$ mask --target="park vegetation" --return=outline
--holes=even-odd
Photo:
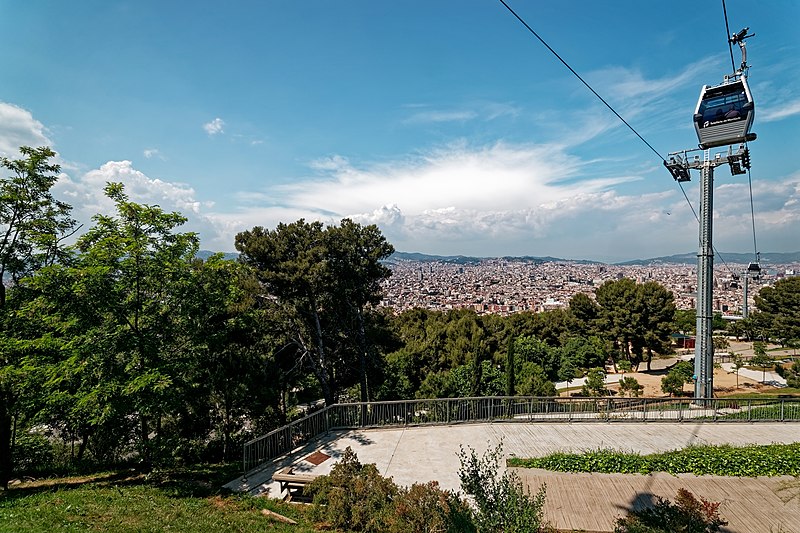
[[[60,172],[51,149],[22,147],[19,159],[0,159],[0,329],[0,483],[4,488],[15,475],[93,470],[108,465],[132,464],[139,470],[239,459],[243,440],[280,426],[323,403],[443,397],[555,394],[554,382],[588,376],[587,395],[606,394],[602,379],[607,363],[622,371],[634,370],[671,351],[669,334],[692,322],[677,312],[672,294],[658,283],[622,279],[603,283],[593,296],[577,294],[565,309],[500,317],[464,309],[445,312],[415,309],[398,314],[378,307],[382,282],[392,273],[383,261],[394,251],[377,227],[346,219],[331,225],[300,220],[271,228],[253,227],[236,235],[237,260],[218,254],[200,259],[198,235],[183,231],[184,215],[132,201],[120,183],[108,183],[104,189],[113,209],[95,216],[89,228],[80,228],[71,216],[71,207],[51,195]],[[760,296],[764,311],[752,315],[765,335],[790,343],[798,316],[780,312],[785,304],[799,308],[800,286],[796,280],[783,280]],[[627,380],[623,392],[634,397],[641,391],[637,382]]]
[[[692,446],[685,449],[653,454],[644,455],[606,450],[597,450],[578,454],[568,453],[555,453],[544,457],[531,459],[517,458],[508,459],[511,466],[542,469],[565,472],[584,472],[642,474],[661,472],[673,474],[689,473],[699,475],[740,476],[746,477],[787,475],[794,476],[800,475],[800,443],[787,444],[755,445],[740,447],[726,445],[710,445]]]

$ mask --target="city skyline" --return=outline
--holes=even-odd
[[[656,156],[558,62],[499,2],[304,3],[244,2],[229,6],[197,1],[191,8],[154,2],[1,2],[0,55],[6,77],[0,93],[0,156],[15,158],[19,145],[48,145],[58,152],[64,174],[53,192],[75,207],[75,216],[86,225],[96,212],[111,213],[112,203],[101,195],[106,181],[122,181],[133,200],[182,212],[190,220],[183,229],[200,233],[202,248],[232,252],[235,234],[259,225],[270,228],[302,218],[336,224],[343,217],[377,225],[397,250],[484,257],[544,256],[612,262],[690,252],[697,247],[697,223],[682,193]],[[663,155],[697,145],[691,118],[701,85],[719,83],[731,68],[720,3],[681,1],[665,6],[627,0],[602,5],[573,1],[510,5]],[[759,251],[797,252],[800,229],[800,162],[792,156],[800,119],[800,90],[794,82],[800,67],[800,40],[792,25],[800,13],[798,3],[777,0],[756,10],[742,0],[727,1],[731,32],[748,25],[757,35],[748,42],[758,139],[752,145],[754,209]],[[715,177],[715,248],[749,253],[753,249],[748,180],[721,169]],[[697,210],[698,179],[695,175],[685,191]]]

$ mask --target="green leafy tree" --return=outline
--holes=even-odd
[[[542,368],[550,379],[554,379],[558,377],[559,356],[559,352],[550,346],[545,342],[534,336],[519,336],[514,341],[514,353],[517,364],[521,366],[525,363],[533,363]]]
[[[713,336],[712,341],[713,347],[715,352],[718,351],[722,351],[726,350],[730,348],[730,341],[726,337],[722,336]]]
[[[136,421],[138,448],[146,465],[154,459],[151,436],[155,434],[156,446],[164,449],[162,423],[184,404],[183,392],[191,387],[188,370],[192,368],[192,352],[181,318],[191,279],[190,264],[198,248],[197,236],[192,233],[178,233],[174,231],[187,220],[178,213],[168,213],[157,207],[131,202],[120,183],[108,183],[105,193],[115,203],[116,213],[112,215],[95,215],[93,227],[78,239],[71,265],[43,270],[30,284],[41,294],[37,301],[70,328],[68,355],[61,363],[61,377],[50,382],[56,390],[75,390],[73,410],[90,432],[114,427],[124,421]]]
[[[524,362],[519,373],[519,381],[518,394],[526,396],[555,396],[556,392],[555,386],[542,367],[535,363]]]
[[[393,246],[387,242],[376,225],[363,226],[348,219],[343,219],[338,226],[329,226],[325,232],[327,266],[333,272],[331,277],[336,283],[331,295],[339,315],[338,320],[344,327],[354,345],[352,349],[358,353],[358,361],[361,401],[366,403],[370,399],[368,378],[371,368],[380,362],[374,343],[370,341],[368,333],[368,310],[379,303],[382,292],[380,283],[391,275],[391,271],[381,262],[394,252]]]
[[[675,330],[685,335],[690,335],[694,334],[696,327],[696,309],[691,309],[683,310],[675,310],[674,320],[674,324],[673,326]]]
[[[566,382],[568,387],[571,382],[575,379],[576,375],[577,369],[571,360],[564,361],[559,369],[559,373],[558,376],[559,380]]]
[[[637,286],[639,296],[642,300],[641,308],[643,312],[641,319],[642,340],[647,366],[647,371],[651,370],[651,365],[653,354],[665,354],[672,353],[671,340],[672,326],[676,310],[673,293],[660,284],[653,281],[649,281]]]
[[[637,323],[636,318],[643,315],[642,300],[638,296],[638,292],[636,284],[632,279],[625,278],[615,281],[608,281],[596,289],[597,302],[600,308],[599,325],[604,334],[613,344],[612,354],[622,354],[625,359],[634,363],[641,357],[643,344],[641,323]],[[616,356],[614,361],[616,365]]]
[[[694,364],[690,361],[679,361],[671,367],[669,372],[673,373],[679,376],[685,383],[689,383],[693,381],[694,375]]]
[[[620,361],[617,365],[617,371],[622,373],[631,372],[632,370],[632,366],[630,362],[626,360],[624,361]]]
[[[596,292],[597,302],[600,308],[598,323],[606,338],[612,342],[614,347],[613,353],[619,353],[635,367],[646,358],[649,370],[653,354],[664,354],[670,352],[670,336],[674,325],[675,309],[674,298],[671,292],[656,282],[637,284],[631,279],[623,278],[615,281],[609,281],[598,287]]]
[[[624,376],[619,383],[619,390],[624,394],[626,394],[632,397],[639,397],[644,388],[634,377],[628,376]]]
[[[287,392],[299,384],[299,374],[293,370],[293,361],[284,361],[275,346],[285,346],[284,339],[272,332],[270,316],[258,304],[258,283],[252,270],[242,263],[224,259],[221,253],[202,261],[193,261],[187,291],[183,296],[179,326],[185,331],[193,356],[186,368],[188,388],[183,393],[184,399],[179,409],[182,415],[177,421],[181,435],[202,440],[211,432],[222,437],[222,459],[229,460],[239,451],[233,447],[233,437],[247,426],[265,430],[287,421]],[[207,426],[201,423],[210,414]]]
[[[787,339],[800,339],[800,277],[790,277],[779,280],[771,287],[763,287],[755,298],[755,302],[758,312],[753,314],[754,319],[761,319],[769,336],[783,342]]]
[[[562,366],[569,363],[574,367],[587,370],[594,367],[603,366],[608,358],[609,354],[609,343],[597,336],[586,337],[570,336],[566,340],[558,350],[557,358]]]
[[[682,394],[685,380],[679,373],[674,372],[670,372],[661,379],[661,388],[663,392],[668,394],[671,396],[678,396]]]
[[[515,356],[514,353],[514,340],[512,336],[508,342],[505,369],[506,367],[506,389],[505,394],[508,396],[515,396],[516,392]]]
[[[596,333],[597,323],[600,313],[600,309],[598,305],[594,300],[584,293],[579,293],[570,298],[568,311],[575,320],[576,328],[576,333],[580,336],[587,337]]]
[[[258,227],[236,235],[236,248],[241,252],[240,260],[255,268],[266,296],[278,306],[285,321],[284,330],[297,347],[302,362],[311,370],[318,381],[327,405],[337,402],[338,390],[351,379],[361,382],[362,399],[368,397],[367,377],[369,361],[376,359],[374,348],[368,341],[365,309],[379,300],[380,282],[391,273],[379,262],[393,251],[375,226],[361,226],[345,218],[340,225],[326,228],[319,222],[306,223],[303,219],[290,224],[279,224],[274,231]]]
[[[591,368],[587,374],[585,384],[584,382],[582,393],[586,396],[603,396],[607,394],[607,389],[605,385],[605,381],[606,373],[604,368],[597,367],[598,368]]]
[[[736,354],[733,359],[732,369],[734,370],[736,377],[736,390],[739,386],[739,370],[745,366],[743,359],[740,354]]]
[[[762,383],[766,382],[765,374],[768,367],[772,365],[773,359],[767,355],[765,342],[754,342],[753,345],[754,356],[750,360],[750,365],[762,368]]]
[[[54,198],[51,192],[61,168],[51,160],[57,155],[47,147],[33,148],[25,146],[20,148],[21,159],[0,158],[0,167],[11,176],[0,176],[0,314],[0,408],[0,485],[6,488],[12,472],[12,446],[15,422],[19,414],[19,394],[24,386],[28,372],[22,370],[20,366],[23,354],[19,340],[15,338],[15,324],[7,305],[9,287],[16,287],[22,278],[65,257],[61,241],[75,232],[75,221],[70,217],[71,206]]]

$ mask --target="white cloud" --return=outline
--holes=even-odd
[[[470,110],[452,110],[448,111],[434,110],[429,110],[416,113],[403,121],[406,124],[438,123],[451,122],[463,122],[477,118],[478,114],[474,111]]]
[[[203,125],[203,129],[207,132],[209,136],[213,136],[224,132],[223,126],[224,128],[225,122],[220,118],[218,117]]]
[[[91,226],[91,218],[97,214],[114,214],[114,203],[104,195],[103,190],[107,182],[121,182],[132,201],[140,203],[159,206],[167,212],[177,211],[187,217],[189,221],[178,231],[195,231],[201,236],[202,246],[222,250],[229,250],[233,248],[233,228],[229,228],[225,220],[216,218],[210,211],[214,206],[213,202],[205,202],[198,199],[195,190],[186,184],[151,178],[133,167],[131,161],[108,161],[99,167],[74,178],[63,173],[53,190],[54,194],[74,206],[73,216],[87,228]]]
[[[46,129],[42,123],[35,119],[29,111],[12,104],[0,102],[0,156],[12,158],[19,156],[19,146],[26,146],[36,147],[45,146],[52,146],[52,141],[48,138]]]
[[[764,122],[769,122],[776,121],[796,115],[800,114],[800,99],[796,99],[796,100],[783,103],[779,106],[770,107],[761,112],[757,115],[760,120]]]
[[[154,157],[158,157],[163,159],[158,149],[152,148],[148,149],[145,149],[143,152],[144,157],[148,159],[150,159]]]

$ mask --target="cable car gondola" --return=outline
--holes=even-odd
[[[695,127],[698,137],[700,148],[704,149],[746,142],[755,139],[755,134],[750,133],[754,118],[754,104],[745,76],[739,76],[732,80],[726,80],[723,84],[716,86],[703,86],[694,117]]]
[[[742,65],[733,75],[725,76],[722,84],[713,86],[703,85],[694,115],[694,122],[700,148],[704,149],[746,142],[756,139],[756,135],[750,132],[753,124],[755,112],[754,103],[747,81],[746,49],[744,39],[748,37],[746,28],[730,38],[731,43],[738,43],[742,51]]]

